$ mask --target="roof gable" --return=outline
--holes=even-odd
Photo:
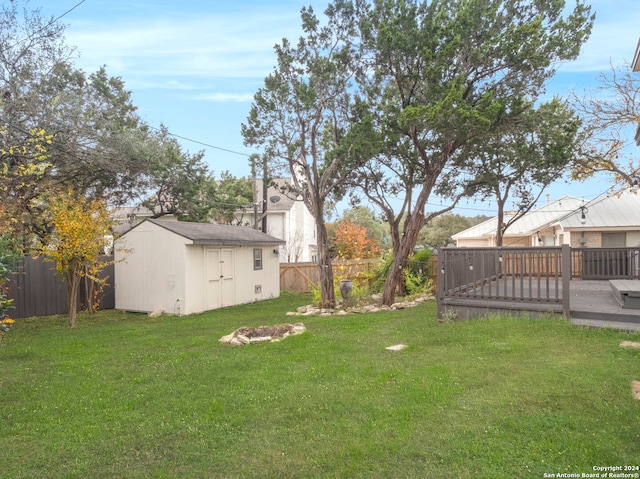
[[[616,193],[612,193],[602,196],[582,205],[585,209],[585,214],[584,223],[582,223],[582,211],[579,205],[572,213],[560,219],[558,222],[564,229],[579,228],[640,228],[640,194],[636,191],[631,189],[627,189]]]

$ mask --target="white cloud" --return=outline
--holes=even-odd
[[[234,78],[263,77],[271,71],[275,62],[273,46],[284,37],[297,38],[299,21],[296,10],[283,14],[241,16],[231,14],[184,17],[170,20],[156,19],[114,22],[87,22],[72,24],[67,31],[67,42],[77,47],[81,55],[80,66],[87,71],[93,71],[105,63],[110,74],[121,76],[126,80],[163,77],[174,78]]]
[[[562,66],[561,70],[565,72],[597,72],[609,70],[611,64],[619,66],[632,61],[636,46],[640,33],[638,26],[640,22],[640,11],[636,0],[592,0],[591,4],[596,16],[591,36],[584,46],[580,55],[576,61],[568,63]]]
[[[204,101],[217,102],[252,102],[254,95],[253,93],[242,93],[216,92],[213,93],[197,95],[196,99]]]

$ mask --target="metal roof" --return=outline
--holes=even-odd
[[[621,228],[627,229],[632,228],[640,229],[640,195],[636,189],[628,189],[602,196],[584,204],[585,212],[584,224],[581,222],[582,210],[579,208],[572,214],[560,219],[558,222],[564,229]]]
[[[551,202],[526,214],[518,219],[511,225],[507,229],[504,235],[505,237],[514,236],[528,236],[546,228],[568,214],[573,212],[581,205],[585,203],[582,199],[566,196],[557,200]],[[481,238],[495,236],[497,228],[497,216],[484,222],[467,229],[452,236],[453,240],[462,239]],[[505,213],[503,221],[507,222],[513,217],[513,213]]]
[[[633,72],[637,72],[640,71],[640,39],[637,44],[634,56],[631,64],[632,70]]]
[[[141,223],[150,222],[158,226],[191,240],[195,244],[227,246],[262,245],[276,245],[287,244],[284,240],[268,235],[252,228],[240,226],[220,225],[214,224],[151,219],[147,219]]]

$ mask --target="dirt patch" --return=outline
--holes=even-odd
[[[294,326],[290,324],[283,324],[281,325],[253,327],[242,327],[236,330],[237,334],[248,338],[265,337],[271,337],[282,338],[289,334],[291,334]]]
[[[620,347],[627,347],[640,348],[640,343],[637,342],[623,341],[620,343]]]

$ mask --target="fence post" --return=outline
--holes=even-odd
[[[561,258],[562,280],[562,304],[563,312],[566,317],[570,317],[570,291],[571,269],[571,249],[569,245],[563,244],[561,250]]]
[[[438,252],[437,263],[436,261],[437,273],[436,291],[437,313],[437,319],[442,319],[444,314],[444,305],[443,305],[445,286],[445,282],[444,278],[445,274],[445,253],[441,248]]]

